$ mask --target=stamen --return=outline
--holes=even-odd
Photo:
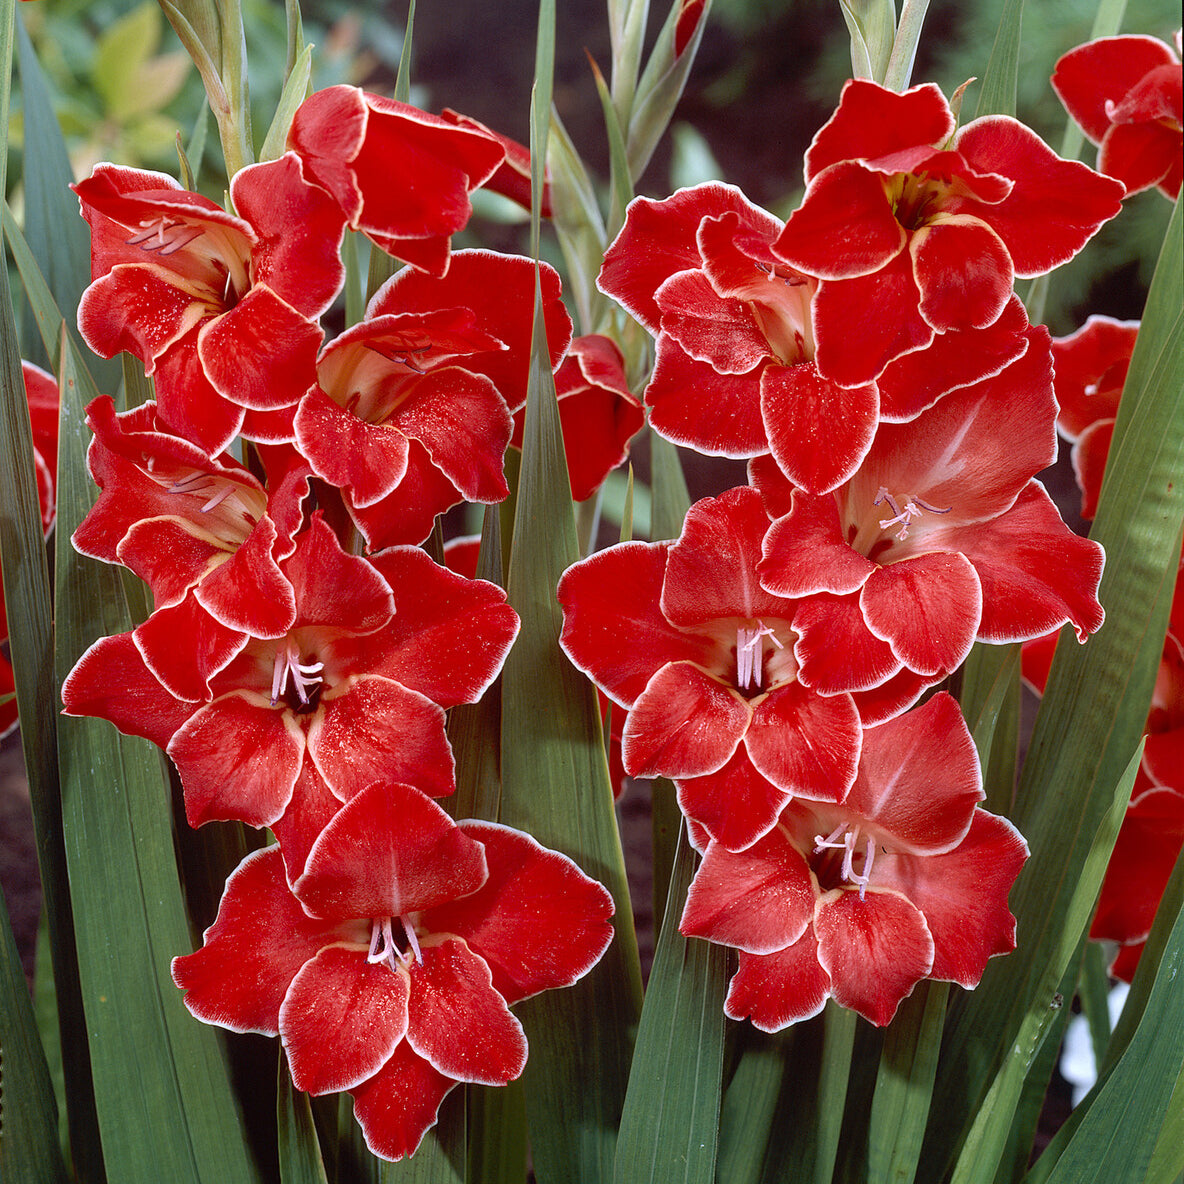
[[[423,959],[421,950],[415,932],[414,927],[406,915],[401,915],[400,919],[413,956],[406,960],[409,961],[422,963]]]
[[[859,885],[859,898],[864,901],[875,854],[875,839],[870,837],[866,839],[864,850],[864,863],[862,872],[855,872],[853,865],[856,844],[859,840],[860,827],[857,825],[849,829],[849,824],[844,823],[835,828],[828,836],[815,835],[813,853],[817,855],[827,849],[842,849],[844,853],[841,869],[841,879]]]
[[[210,495],[200,508],[200,512],[207,513],[215,508],[237,491],[233,482],[219,480],[211,474],[196,472],[170,485],[165,492],[172,494],[183,494],[200,496],[210,491]]]
[[[772,628],[764,626],[763,621],[758,620],[755,628],[742,626],[737,629],[737,686],[742,690],[761,687],[763,672],[763,637],[769,637],[776,648],[783,650],[784,646],[776,636]]]
[[[294,644],[290,640],[285,647],[276,649],[273,671],[273,677],[270,702],[273,707],[285,692],[290,678],[292,689],[299,699],[301,706],[307,707],[311,700],[310,692],[319,685],[324,666],[323,662],[299,663],[299,652]]]
[[[156,251],[162,256],[170,255],[186,246],[204,233],[200,227],[174,222],[166,216],[161,216],[151,222],[141,223],[142,229],[126,240],[127,244],[138,246],[147,251]]]
[[[375,964],[385,962],[394,970],[394,960],[398,955],[394,940],[390,916],[385,918],[373,920],[370,947],[367,959],[368,963]]]

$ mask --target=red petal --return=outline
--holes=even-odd
[[[289,709],[271,707],[263,695],[238,690],[201,707],[174,735],[167,750],[179,770],[185,794],[186,814],[190,826],[196,827],[212,820],[238,820],[257,827],[270,825],[286,810],[304,757],[304,733]]]
[[[230,311],[205,323],[198,336],[198,355],[210,383],[218,393],[231,402],[260,411],[271,411],[294,405],[316,380],[316,359],[324,335],[317,324],[287,304],[268,288],[257,283]]]
[[[797,941],[811,924],[816,893],[807,862],[781,831],[775,829],[741,852],[731,852],[715,843],[710,845],[690,887],[679,927],[683,935],[698,937],[752,953],[769,954]]]
[[[655,295],[662,317],[662,334],[669,337],[692,359],[706,363],[720,374],[733,375],[746,374],[770,356],[769,344],[757,323],[750,304],[738,299],[726,299],[717,293],[702,270],[679,272],[666,281]]]
[[[1053,339],[1051,346],[1054,363],[1054,386],[1058,409],[1057,421],[1060,432],[1071,441],[1076,441],[1091,424],[1115,417],[1139,326],[1135,321],[1120,322],[1110,317],[1091,315],[1083,326],[1068,337]]]
[[[922,84],[899,94],[871,81],[857,79],[844,83],[839,106],[828,122],[816,134],[806,157],[808,180],[830,164],[849,158],[876,158],[920,145],[939,145],[954,133],[955,123],[945,98],[933,83]]]
[[[924,676],[955,670],[966,657],[976,637],[982,614],[983,595],[976,571],[964,555],[934,552],[897,562],[872,574],[860,594],[860,605],[869,630],[890,645],[894,654],[909,668]]]
[[[904,422],[914,419],[947,393],[997,375],[1024,355],[1029,347],[1028,320],[1020,299],[1012,293],[1002,315],[989,328],[978,330],[954,330],[938,333],[927,348],[903,355],[889,364],[877,379],[880,396],[880,420],[886,422]]]
[[[165,748],[176,731],[192,714],[198,705],[172,696],[149,671],[129,632],[121,635],[100,638],[82,655],[63,683],[61,693],[66,715],[106,718],[126,734],[142,736]]]
[[[441,1102],[458,1082],[437,1071],[404,1041],[377,1074],[352,1090],[355,1117],[362,1129],[367,1146],[373,1154],[387,1160],[397,1161],[416,1152],[425,1133],[436,1123]]]
[[[333,195],[354,227],[364,231],[384,246],[400,238],[409,240],[399,257],[428,252],[420,261],[442,276],[448,265],[448,235],[466,225],[471,209],[467,192],[487,181],[505,157],[504,149],[490,137],[473,130],[461,128],[402,103],[341,85],[312,94],[298,109],[289,133],[289,145],[301,155],[307,177]]]
[[[590,334],[577,340],[555,376],[561,423],[573,500],[582,501],[592,496],[601,485],[609,472],[627,459],[629,441],[645,423],[644,412],[639,401],[629,392],[625,379],[622,357],[614,342],[605,337]]]
[[[357,507],[370,506],[390,493],[401,481],[407,470],[408,441],[403,432],[388,424],[371,424],[342,409],[318,387],[313,387],[301,401],[293,419],[297,445],[308,460],[317,476],[346,493],[351,504]]]
[[[675,626],[690,629],[711,624],[722,618],[785,620],[791,619],[795,603],[763,590],[757,576],[762,540],[770,524],[757,492],[747,487],[736,487],[715,498],[703,498],[688,510],[680,538],[669,550],[661,601],[662,614]]]
[[[982,616],[977,635],[981,640],[999,643],[1030,640],[1067,622],[1073,624],[1080,642],[1100,627],[1105,615],[1096,597],[1105,557],[1100,546],[1069,531],[1042,485],[1033,479],[1009,510],[992,520],[943,536],[939,527],[928,540],[936,547],[956,545],[975,568],[982,591]]]
[[[323,694],[308,733],[309,754],[334,793],[345,802],[366,786],[408,782],[432,798],[447,795],[455,789],[453,756],[444,731],[444,710],[423,696],[390,679],[369,675],[352,678]]]
[[[723,375],[710,364],[693,360],[668,336],[658,338],[655,370],[644,392],[645,405],[651,408],[651,425],[660,435],[674,442],[707,454],[740,458],[766,451],[768,444],[760,411],[760,369],[739,375]]]
[[[736,693],[689,662],[668,663],[653,676],[628,713],[622,739],[622,756],[627,773],[635,777],[665,776],[679,779],[712,773],[726,765],[746,732],[752,715],[749,705]]]
[[[309,318],[316,318],[329,309],[344,280],[345,270],[339,254],[344,232],[344,217],[338,204],[321,188],[306,182],[299,156],[290,151],[277,159],[240,169],[230,182],[234,210],[251,225],[259,240],[251,252],[252,276],[256,284],[266,284],[278,297]]]
[[[530,835],[493,823],[465,820],[459,824],[464,833],[483,845],[490,876],[475,893],[424,911],[420,920],[426,932],[456,934],[491,968],[494,989],[510,1004],[548,989],[572,985],[595,965],[612,939],[613,901],[606,889],[583,873],[568,857],[539,845]]]
[[[1141,794],[1131,802],[1123,821],[1106,873],[1090,933],[1091,938],[1130,942],[1144,939],[1149,932],[1161,898],[1184,841],[1184,792],[1174,789],[1156,787]]]
[[[914,234],[910,243],[916,282],[921,293],[920,312],[926,321],[939,331],[988,328],[1000,317],[1012,294],[1012,261],[1004,243],[986,222],[970,215],[953,215],[936,218]]]
[[[773,248],[776,255],[798,271],[825,280],[843,280],[873,275],[885,268],[905,250],[909,235],[897,220],[880,174],[854,160],[843,160],[813,175],[800,208],[791,215]]]
[[[407,470],[400,484],[387,496],[373,506],[362,508],[349,506],[351,516],[366,539],[369,549],[423,542],[431,532],[436,518],[462,500],[462,495],[433,462],[426,450],[418,441],[410,440]]]
[[[310,1094],[319,1095],[354,1088],[374,1075],[390,1057],[407,1032],[410,983],[406,970],[368,962],[366,946],[336,945],[325,947],[302,966],[290,985],[279,1013],[279,1026],[294,1086]]]
[[[930,535],[940,531],[946,539],[957,524],[982,522],[1006,510],[1035,473],[1056,460],[1051,356],[1046,329],[1041,326],[1029,331],[1029,347],[1022,357],[997,375],[948,394],[909,424],[882,424],[860,473],[847,489],[849,514],[857,501],[870,507],[880,485],[895,496],[921,497],[932,507],[950,512],[923,516],[913,528],[907,548],[880,556],[880,562],[888,562],[895,554],[933,549]],[[999,423],[1007,423],[1008,432],[999,431]],[[885,519],[878,509],[865,511]]]
[[[625,543],[603,550],[567,569],[560,581],[557,594],[565,616],[560,645],[569,658],[618,704],[630,707],[656,672],[670,662],[691,661],[702,665],[710,662],[717,648],[715,641],[678,631],[662,614],[659,605],[670,543]]]
[[[230,559],[211,572],[195,589],[195,598],[200,606],[228,628],[244,632],[255,638],[277,638],[284,635],[294,622],[296,613],[293,591],[272,557],[278,537],[276,526],[269,517],[264,517]]]
[[[297,616],[294,628],[325,627],[359,633],[373,632],[389,622],[394,610],[393,596],[389,587],[366,559],[346,553],[318,511],[312,517],[308,528],[297,537],[294,553],[281,565],[296,594]]]
[[[409,438],[419,440],[434,464],[468,501],[489,504],[503,500],[509,493],[503,470],[503,456],[512,434],[512,419],[505,402],[491,380],[457,366],[435,371],[416,384],[388,422]]]
[[[197,346],[199,333],[196,329],[157,359],[154,376],[160,422],[173,432],[193,442],[212,457],[227,449],[244,424],[246,413],[241,405],[224,398],[214,387],[200,359]]]
[[[843,386],[857,386],[873,381],[890,361],[931,343],[934,332],[918,311],[920,295],[916,285],[910,253],[904,251],[879,271],[864,277],[822,283],[815,297],[813,311],[816,348],[815,360],[821,374]]]
[[[789,512],[772,523],[763,542],[763,557],[758,569],[762,586],[784,597],[806,597],[822,592],[843,595],[858,591],[876,569],[876,565],[851,548],[844,538],[835,498],[829,495],[813,496],[795,489]]]
[[[829,695],[846,692],[862,692],[881,685],[900,671],[902,663],[893,653],[889,645],[869,631],[856,595],[839,598],[825,596],[812,597],[800,606],[793,626],[800,636],[793,650],[799,665],[799,681],[821,694]]]
[[[761,382],[761,410],[773,456],[792,484],[816,495],[830,492],[849,479],[859,467],[871,445],[879,417],[879,396],[874,383],[846,389],[822,377],[813,362],[789,367],[770,365],[763,372]]]
[[[229,664],[243,649],[249,639],[245,633],[224,626],[199,605],[195,597],[190,595],[178,605],[157,609],[132,635],[148,667],[167,689],[178,697],[195,701],[210,699],[209,681]]]
[[[796,796],[835,802],[843,800],[854,779],[859,755],[862,731],[858,713],[849,695],[824,697],[796,682],[774,688],[767,696],[754,704],[753,717],[744,742],[754,766],[777,787]]]
[[[436,564],[419,548],[398,546],[372,556],[373,566],[397,592],[395,616],[382,632],[383,654],[374,671],[397,681],[445,707],[476,702],[496,677],[520,627],[516,612],[507,604],[505,590],[489,582],[463,578]],[[358,639],[359,647],[375,648],[372,639]]]
[[[987,221],[1008,247],[1018,279],[1042,275],[1073,257],[1104,223],[1119,212],[1124,191],[1121,183],[1102,176],[1079,162],[1061,160],[1034,132],[1007,116],[995,115],[978,119],[960,129],[955,142],[956,149],[979,171],[999,173],[1016,181],[1011,194],[998,204],[967,209]]]
[[[1182,139],[1179,124],[1174,127],[1157,122],[1129,124],[1118,124],[1111,128],[1102,142],[1097,161],[1099,171],[1120,181],[1125,187],[1127,196],[1159,184],[1169,177],[1178,178],[1163,187],[1170,193],[1173,189],[1178,193]],[[1179,93],[1179,67],[1176,67],[1177,93]]]
[[[536,276],[535,262],[529,258],[479,250],[466,250],[453,253],[446,276],[440,279],[408,268],[399,273],[374,296],[367,314],[373,318],[388,312],[435,312],[442,309],[463,308],[472,313],[472,328],[505,344],[503,348],[471,353],[464,358],[463,369],[489,377],[512,412],[526,402]],[[561,280],[554,268],[544,262],[538,271],[551,367],[556,369],[572,341],[572,322],[560,298]]]
[[[948,853],[934,856],[882,855],[876,858],[874,873],[877,885],[898,890],[922,911],[934,941],[934,959],[929,977],[944,981],[953,981],[970,990],[978,984],[988,959],[1015,949],[1015,919],[1007,909],[1007,896],[1029,852],[1025,841],[1008,821],[976,808],[969,831],[958,847]]]
[[[306,869],[293,888],[304,906],[314,915],[343,918],[397,917],[474,892],[486,880],[486,866],[482,846],[465,835],[437,805],[410,786],[394,784],[367,788],[346,803],[325,828],[309,854]]]
[[[818,960],[831,979],[831,993],[838,1004],[856,1011],[878,1027],[890,1022],[898,1006],[918,982],[929,974],[934,958],[934,942],[921,912],[901,895],[872,888],[862,900],[856,891],[836,891],[821,899],[815,912],[814,928],[818,938]]]
[[[250,853],[228,878],[215,923],[205,931],[203,947],[194,953],[172,959],[172,977],[177,986],[186,991],[185,1004],[201,1020],[237,1031],[278,1035],[280,1007],[287,989],[300,968],[325,945],[362,934],[357,926],[344,926],[310,918],[287,888],[279,847],[273,846]]]
[[[422,944],[423,960],[415,962],[410,969],[412,987],[407,1044],[440,1072],[461,1081],[498,1086],[518,1077],[525,1066],[528,1046],[519,1021],[510,1013],[503,997],[493,988],[490,967],[460,939],[430,938]]]
[[[887,838],[892,849],[924,853],[948,852],[964,839],[983,795],[978,755],[955,699],[941,691],[922,706],[865,732],[858,774],[843,806],[873,823],[877,831]]]
[[[87,344],[100,356],[109,357],[126,350],[141,360],[150,375],[158,357],[192,331],[209,314],[206,305],[190,290],[177,284],[173,275],[162,267],[151,264],[136,265],[120,264],[95,280],[82,295],[78,311],[79,330]]]
[[[818,947],[812,927],[808,927],[800,939],[792,945],[770,955],[754,955],[740,952],[739,968],[731,981],[724,1008],[726,1016],[738,1020],[750,1019],[754,1026],[768,1033],[777,1032],[792,1024],[820,1014],[830,992],[830,978],[818,961]]]
[[[682,779],[677,783],[677,798],[680,810],[690,819],[701,825],[714,840],[729,850],[744,850],[771,830],[789,796],[756,771],[745,747],[741,746],[720,771],[702,777]]]

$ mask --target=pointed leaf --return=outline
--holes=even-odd
[[[697,860],[683,829],[680,836],[663,924],[645,997],[617,1147],[614,1181],[618,1184],[711,1184],[715,1177],[723,1060],[727,952],[724,947],[680,935],[677,927]]]
[[[3,1050],[4,1130],[0,1145],[0,1175],[3,1179],[26,1181],[30,1184],[56,1184],[69,1178],[59,1149],[57,1111],[49,1070],[38,1034],[31,1002],[3,895],[0,891],[0,1046]]]

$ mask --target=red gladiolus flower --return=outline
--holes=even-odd
[[[1073,444],[1071,459],[1078,485],[1082,492],[1081,518],[1091,521],[1095,514],[1118,406],[1138,331],[1138,322],[1120,322],[1105,316],[1090,316],[1084,326],[1068,337],[1053,340],[1054,389],[1059,408],[1057,422],[1061,434]]]
[[[93,558],[129,567],[151,587],[157,613],[132,634],[148,666],[175,696],[196,700],[206,698],[209,678],[251,637],[279,639],[289,631],[297,613],[292,589],[277,564],[294,550],[292,536],[300,522],[300,502],[308,487],[302,478],[278,482],[270,495],[253,475],[230,457],[212,458],[196,446],[160,429],[152,401],[118,416],[111,398],[102,395],[87,408],[87,423],[96,434],[88,453],[88,469],[102,492],[72,538],[77,551]],[[216,643],[194,648],[179,669],[176,633],[199,629]]]
[[[330,194],[353,229],[362,231],[386,252],[436,276],[443,276],[449,267],[450,235],[464,227],[472,212],[468,193],[486,183],[506,159],[504,146],[487,131],[460,126],[395,100],[363,92],[360,88],[338,85],[314,93],[297,109],[288,135],[288,146],[302,157],[307,177]]]
[[[880,419],[909,420],[949,391],[991,375],[1024,353],[1027,319],[1017,301],[988,328],[950,332],[949,339],[884,371],[878,381],[843,387],[821,373],[816,363],[811,307],[818,281],[785,266],[772,251],[783,225],[747,201],[736,188],[716,183],[683,190],[661,203],[638,198],[630,205],[623,230],[607,252],[598,283],[657,338],[656,365],[645,395],[654,429],[672,441],[711,454],[746,458],[770,451],[789,480],[812,493],[826,494],[851,477],[866,454]]]
[[[267,412],[294,405],[313,380],[316,355],[323,335],[315,319],[329,307],[345,276],[338,254],[344,227],[343,216],[327,195],[305,181],[298,156],[289,152],[278,160],[244,168],[230,182],[236,217],[162,174],[101,164],[91,177],[74,186],[92,233],[92,277],[79,308],[79,329],[90,347],[105,358],[127,349],[155,376],[160,419],[172,430],[212,454],[222,451],[240,430],[251,439],[276,440]]]
[[[550,988],[572,985],[596,964],[611,940],[612,897],[565,856],[542,848],[526,834],[488,822],[454,822],[423,795],[408,785],[364,789],[338,812],[315,843],[304,872],[289,890],[278,847],[250,854],[229,879],[216,922],[206,931],[200,951],[173,959],[173,976],[192,1014],[210,1024],[282,1037],[295,1086],[315,1095],[349,1090],[370,1150],[391,1161],[413,1153],[447,1093],[459,1082],[502,1085],[520,1075],[527,1057],[526,1037],[508,1005]]]
[[[788,489],[777,471],[759,458],[749,468],[775,521],[766,536],[760,572],[763,586],[778,595],[810,598],[795,616],[803,678],[823,692],[849,688],[857,670],[870,688],[906,667],[931,681],[945,676],[963,662],[974,640],[1002,643],[1030,639],[1068,620],[1082,640],[1101,625],[1104,614],[1095,597],[1103,562],[1101,547],[1070,532],[1034,475],[1055,459],[1054,411],[1047,329],[1030,329],[1030,350],[999,376],[949,394],[910,424],[884,424],[857,475],[832,495],[817,497]]]
[[[144,736],[165,748],[180,772],[190,825],[235,818],[254,826],[276,826],[298,796],[326,787],[339,804],[370,784],[411,781],[436,797],[454,789],[452,754],[445,736],[443,708],[477,700],[499,670],[519,624],[500,587],[453,575],[415,548],[394,548],[368,560],[345,554],[318,515],[309,530],[297,538],[295,551],[278,565],[295,595],[296,615],[290,630],[277,639],[247,639],[209,682],[208,702],[185,702],[168,693],[150,673],[130,633],[100,640],[85,653],[66,680],[61,694],[68,713],[104,717],[126,732]],[[181,662],[206,639],[192,632],[172,639]],[[307,814],[311,808],[301,798],[294,806]],[[311,842],[303,823],[292,824]]]
[[[728,846],[745,847],[770,828],[790,794],[841,802],[854,777],[862,731],[857,707],[850,694],[818,695],[799,681],[794,653],[796,602],[761,590],[755,573],[767,520],[755,491],[743,487],[693,505],[677,542],[625,543],[600,552],[567,570],[557,592],[565,614],[560,646],[616,704],[628,709],[621,737],[625,772],[638,777],[669,776],[677,781],[682,809]]]
[[[572,497],[576,501],[586,500],[598,490],[609,473],[627,459],[629,442],[645,423],[641,404],[628,388],[623,357],[616,343],[606,336],[595,334],[576,338],[555,374],[556,392]],[[522,447],[525,413],[524,406],[515,413],[511,445]]]
[[[1126,35],[1099,39],[1073,49],[1058,60],[1050,82],[1067,110],[1091,141],[1099,147],[1097,169],[1125,184],[1127,196],[1154,186],[1173,201],[1180,191],[1184,166],[1184,122],[1182,96],[1182,69],[1180,59],[1167,44],[1149,36]]]
[[[30,362],[22,361],[22,371],[32,430],[33,454],[43,530],[47,536],[53,525],[56,511],[56,481],[59,391],[56,379]],[[0,738],[9,734],[16,726],[18,713],[15,697],[15,682],[12,667],[5,655],[0,652]],[[3,586],[0,582],[0,646],[8,639],[8,633]]]
[[[801,207],[791,216],[772,250],[784,263],[822,281],[812,307],[817,366],[825,378],[852,387],[872,381],[892,359],[929,345],[936,333],[991,326],[1007,305],[1015,278],[1038,276],[1069,260],[1122,205],[1118,184],[1078,163],[1059,159],[1029,128],[1005,116],[987,116],[956,130],[956,120],[939,89],[929,83],[898,94],[864,79],[846,83],[837,111],[815,137],[806,157],[806,193]]]
[[[303,396],[293,420],[296,443],[317,476],[341,489],[349,512],[371,548],[423,541],[437,515],[462,500],[494,504],[508,495],[502,462],[512,429],[511,413],[526,397],[535,276],[533,260],[480,251],[456,252],[447,275],[440,280],[409,268],[392,278],[373,298],[364,320],[327,345],[317,364],[318,382]],[[554,269],[542,264],[544,312],[553,364],[557,364],[571,340],[571,321],[560,300],[560,280]]]
[[[740,950],[740,967],[731,982],[724,1012],[771,1033],[820,1012],[828,996],[877,1025],[887,1024],[918,981],[929,978],[975,987],[989,958],[1015,949],[1015,920],[1007,908],[1007,895],[1029,851],[1012,824],[977,807],[983,797],[977,754],[954,699],[941,692],[923,706],[865,733],[857,777],[844,803],[834,805],[793,800],[784,810],[773,829],[749,849],[735,854],[711,842],[689,891],[679,930]]]

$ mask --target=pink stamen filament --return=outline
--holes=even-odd
[[[309,692],[319,686],[324,666],[322,662],[300,663],[298,649],[290,640],[284,647],[277,650],[275,655],[271,693],[271,703],[273,707],[285,692],[290,678],[293,690],[299,699],[302,706],[308,706],[311,697]]]
[[[864,862],[862,872],[856,873],[853,867],[855,847],[859,840],[860,829],[858,825],[850,829],[847,824],[841,824],[827,836],[815,835],[813,853],[818,855],[825,849],[842,849],[844,853],[841,871],[842,880],[859,885],[859,899],[864,900],[875,856],[875,839],[870,837],[866,839],[864,850]]]
[[[385,963],[393,970],[397,969],[395,961],[404,966],[423,961],[422,954],[413,926],[405,914],[399,917],[410,948],[405,953],[400,951],[395,941],[391,917],[377,918],[373,919],[369,952],[367,958],[368,963],[374,964]]]
[[[166,492],[170,494],[182,494],[201,495],[211,490],[213,491],[211,495],[200,508],[200,512],[207,513],[219,505],[236,491],[234,483],[226,481],[220,481],[211,474],[195,473],[169,486]]]
[[[126,239],[127,245],[136,245],[147,251],[156,251],[163,256],[171,255],[202,235],[203,229],[182,223],[176,223],[163,215],[149,223],[141,223],[143,229]]]
[[[764,626],[763,621],[758,620],[755,628],[742,626],[737,629],[737,684],[739,689],[760,688],[762,684],[764,647],[762,638],[769,637],[776,648],[783,650],[784,646],[776,636],[772,628]]]
[[[950,512],[952,507],[939,508],[931,505],[919,498],[911,498],[906,501],[903,511],[899,508],[895,500],[884,487],[881,487],[872,505],[887,504],[894,514],[892,518],[878,521],[880,528],[885,530],[900,523],[901,529],[895,536],[900,541],[906,540],[914,518],[922,516],[923,512],[946,514]]]

